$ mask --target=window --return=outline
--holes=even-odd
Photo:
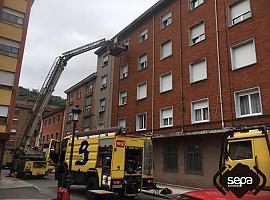
[[[2,125],[6,125],[7,121],[7,117],[9,108],[8,106],[4,106],[0,105],[0,124]]]
[[[207,66],[206,59],[205,59],[198,61],[191,64],[190,65],[190,82],[192,83],[202,80],[207,79]]]
[[[170,11],[165,14],[161,16],[161,29],[162,29],[168,26],[172,23],[172,12]]]
[[[44,123],[45,125],[43,126],[47,126],[47,121],[46,119]]]
[[[77,93],[77,99],[80,99],[82,95],[82,91],[80,90],[78,90]]]
[[[143,99],[147,97],[147,82],[143,82],[145,83],[142,83],[138,85],[137,86],[137,100]]]
[[[196,8],[204,2],[204,0],[189,0],[189,7],[190,11]]]
[[[69,106],[68,107],[68,120],[72,120],[72,110],[74,107],[75,106],[71,105]]]
[[[89,131],[90,129],[90,117],[85,117],[84,120],[83,125],[84,131]]]
[[[147,54],[145,54],[139,57],[139,64],[138,69],[141,70],[146,68],[147,66]]]
[[[141,131],[146,130],[146,120],[147,114],[145,113],[139,113],[141,114],[137,114],[136,119],[136,131]]]
[[[122,118],[118,119],[118,127],[122,127],[120,126],[125,127],[126,127],[126,118]]]
[[[85,98],[85,106],[87,106],[91,105],[92,101],[91,103],[92,99],[92,96],[88,96],[86,97]]]
[[[127,77],[128,75],[128,65],[124,65],[126,66],[122,66],[120,69],[120,79],[123,79]]]
[[[148,39],[148,29],[147,28],[145,29],[144,30],[140,32],[140,38],[139,39],[140,43],[143,42]]]
[[[51,123],[51,119],[50,117],[48,124],[50,127]]]
[[[74,95],[73,94],[69,94],[68,98],[70,103],[71,102],[74,100]]]
[[[251,11],[250,0],[241,0],[229,7],[230,15],[230,24],[233,25],[243,21],[251,17],[252,16]]]
[[[168,73],[167,73],[163,75],[160,76],[160,93],[165,92],[171,90],[172,90],[172,73],[170,72]]]
[[[101,80],[101,89],[105,89],[107,86],[107,75],[106,75],[102,77]]]
[[[0,85],[13,87],[14,85],[14,83],[15,73],[4,71],[0,70]]]
[[[255,89],[250,89],[238,92],[235,93],[236,115],[238,117],[245,117],[257,115],[261,115],[262,113],[261,95],[260,94],[259,88],[253,88]]]
[[[70,133],[71,128],[71,124],[69,123],[67,124],[66,125],[66,133]]]
[[[8,8],[3,8],[2,19],[4,22],[17,26],[22,27],[23,25],[24,18],[24,14],[14,10],[12,10]]]
[[[90,83],[86,85],[86,94],[91,94],[93,91],[93,85],[94,84]]]
[[[59,139],[58,138],[59,133],[57,131],[55,134],[55,139]]]
[[[126,91],[121,91],[119,94],[119,106],[121,106],[127,104],[127,91],[125,90]]]
[[[0,37],[0,55],[4,55],[12,57],[17,57],[19,53],[19,48],[20,44],[17,42],[15,42],[11,40],[5,39]]]
[[[230,142],[229,145],[229,157],[233,160],[251,159],[253,158],[252,151],[252,147],[251,140],[247,140],[247,141],[234,142]]]
[[[200,23],[190,28],[190,45],[193,45],[199,43],[199,42],[204,40],[205,38],[205,23],[203,22]]]
[[[105,127],[104,122],[102,122],[98,124],[98,129],[104,129]]]
[[[192,143],[194,144],[189,144],[187,145],[186,156],[186,171],[193,172],[202,172],[203,168],[202,167],[202,149],[200,144],[198,143]]]
[[[255,46],[255,42],[252,38],[251,40],[246,41],[235,46],[231,47],[231,53],[232,67],[233,69],[237,69],[251,65],[257,63],[256,52]]]
[[[168,127],[172,127],[173,125],[173,108],[171,107],[167,108],[164,108],[160,110],[160,126],[161,128]]]
[[[98,111],[103,112],[105,111],[105,107],[106,103],[105,99],[106,98],[100,100],[100,110]]]
[[[163,171],[168,172],[177,172],[178,170],[178,150],[176,145],[172,144],[173,145],[167,145],[164,147],[163,164]]]
[[[163,59],[169,57],[171,54],[172,56],[172,40],[170,40],[162,44],[161,45],[160,59]]]
[[[55,124],[55,122],[56,118],[54,116],[53,118],[53,124]]]
[[[208,122],[209,120],[209,104],[208,99],[205,99],[203,100],[192,102],[192,123]]]
[[[60,122],[60,115],[58,115],[57,118],[57,122]]]
[[[103,66],[107,65],[108,63],[109,57],[110,56],[106,55],[104,56],[103,57]]]
[[[126,48],[127,51],[129,48],[129,39],[127,38],[128,39],[124,39],[123,43],[125,48]]]

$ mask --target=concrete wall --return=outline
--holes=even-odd
[[[109,56],[108,64],[104,65],[103,62],[103,56],[108,55],[108,52],[100,52],[99,54],[98,52],[97,67],[96,90],[95,112],[95,115],[97,123],[97,128],[96,126],[97,130],[101,124],[104,123],[104,128],[108,128],[113,126],[111,122],[112,103],[112,99],[117,97],[112,95],[113,87],[113,83],[114,63],[114,57],[110,55]],[[100,112],[100,100],[102,99],[105,98],[106,102],[105,112]],[[103,76],[107,76],[107,87],[103,89],[101,88],[102,83],[101,81]]]
[[[154,177],[156,181],[163,183],[167,183],[186,186],[204,188],[209,188],[213,187],[212,181],[214,175],[218,170],[219,159],[221,148],[221,134],[216,134],[214,135],[191,136],[161,139],[154,139]],[[201,173],[194,173],[186,171],[185,168],[186,150],[187,144],[191,143],[193,142],[197,142],[201,144],[202,150],[202,163],[203,169]],[[178,166],[178,172],[166,172],[164,169],[164,148],[166,144],[176,145],[178,149],[178,158],[177,162]]]

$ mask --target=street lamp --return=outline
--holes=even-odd
[[[74,142],[76,127],[76,125],[79,120],[79,116],[81,112],[82,112],[80,107],[77,105],[76,107],[72,109],[72,115],[73,127],[72,138],[71,147],[69,163],[68,173],[66,178],[67,184],[67,188],[69,191],[69,196],[70,194],[70,187],[72,179],[72,162],[73,158]]]

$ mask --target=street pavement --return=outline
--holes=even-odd
[[[56,199],[57,187],[57,182],[54,178],[54,174],[51,174],[43,178],[29,178],[22,181],[27,182],[23,184],[25,185],[29,184],[28,185],[27,187],[23,187],[18,190],[18,188],[11,189],[13,188],[7,189],[10,190],[15,190],[13,191],[6,191],[6,189],[0,192],[0,199],[19,199],[18,195],[25,199]],[[85,187],[83,186],[72,186],[71,189],[71,200],[87,200]],[[149,195],[141,194],[137,194],[139,195],[135,198],[138,200],[164,200],[164,198],[159,198]],[[3,170],[2,173],[2,177],[4,177],[8,174],[8,170]],[[8,194],[13,194],[13,196],[8,196],[4,195],[3,191],[4,191]],[[15,183],[16,178],[12,178]]]

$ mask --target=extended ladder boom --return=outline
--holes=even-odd
[[[21,146],[21,147],[25,147],[25,146],[30,144],[30,139],[35,131],[36,128],[42,116],[42,114],[48,102],[63,71],[66,65],[68,60],[75,56],[86,52],[106,45],[110,48],[112,48],[113,44],[110,40],[108,41],[104,39],[102,39],[86,45],[85,45],[64,53],[60,56],[56,58],[52,66],[50,71],[45,80],[43,84],[38,97],[33,107],[31,116],[24,130],[23,129],[23,134],[21,140],[17,146],[17,148]]]

